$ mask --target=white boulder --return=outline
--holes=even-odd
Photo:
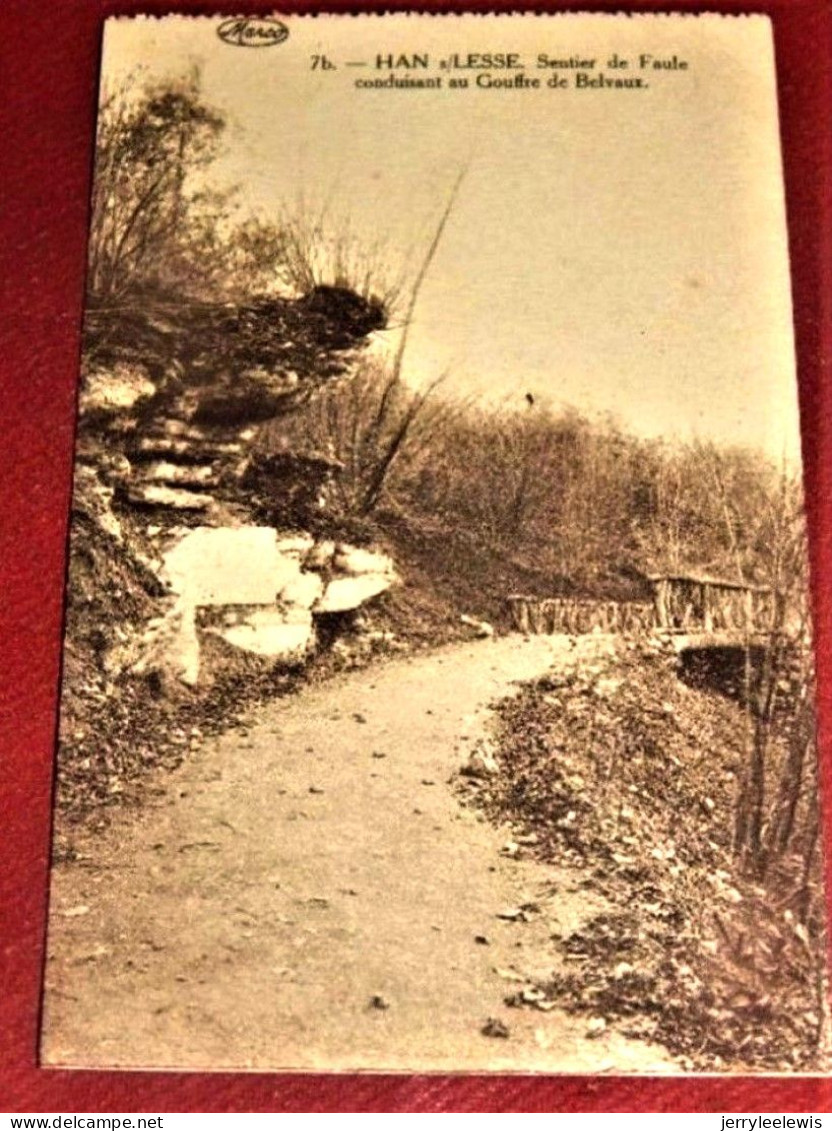
[[[95,370],[85,375],[80,396],[80,410],[82,414],[93,412],[116,412],[130,409],[141,401],[146,400],[156,394],[156,387],[149,378],[146,369],[140,365],[119,363],[106,370]]]
[[[317,573],[309,572],[302,572],[290,580],[279,592],[279,600],[287,606],[296,606],[305,610],[310,610],[322,596],[324,589],[324,584],[321,578]]]
[[[213,631],[234,646],[257,655],[287,662],[299,662],[305,659],[315,642],[315,633],[310,613],[304,618],[296,613],[292,620],[288,620],[282,610],[264,608],[251,613],[242,623]]]
[[[194,606],[249,605],[273,605],[278,592],[300,577],[300,560],[292,553],[285,553],[279,549],[275,530],[270,527],[243,526],[226,528],[199,527],[189,531],[164,555],[165,576],[174,591],[183,594]]]
[[[394,578],[387,574],[367,574],[360,576],[335,578],[328,583],[322,597],[314,607],[314,613],[329,613],[350,611],[359,607],[365,602],[389,589],[393,583]]]
[[[333,563],[334,569],[338,572],[354,576],[370,574],[376,575],[395,574],[394,564],[390,557],[378,551],[370,551],[340,543],[335,552]]]

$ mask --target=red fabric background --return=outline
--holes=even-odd
[[[0,515],[2,616],[0,714],[2,864],[0,938],[0,1110],[13,1111],[715,1111],[827,1111],[832,1109],[832,1081],[815,1079],[679,1079],[230,1075],[53,1071],[37,1068],[36,1053],[47,890],[47,866],[67,521],[100,27],[106,14],[135,12],[267,10],[269,4],[154,3],[125,0],[5,0],[0,21],[2,195],[0,267],[3,319],[0,328],[0,431]],[[788,203],[805,460],[816,598],[827,825],[832,822],[832,594],[832,388],[832,193],[832,0],[763,0],[757,3],[641,2],[626,5],[631,10],[767,11],[774,17]],[[625,5],[597,2],[549,4],[552,9],[605,10]],[[428,4],[431,10],[463,10],[466,4]],[[360,10],[350,2],[320,6],[329,10]],[[302,10],[309,5],[282,3],[280,10]],[[408,7],[387,1],[366,8]]]

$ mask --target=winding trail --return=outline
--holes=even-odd
[[[528,977],[555,965],[551,934],[575,928],[593,909],[577,878],[538,863],[499,855],[508,830],[498,830],[458,803],[450,784],[488,702],[509,692],[513,681],[530,678],[574,656],[567,638],[512,636],[395,660],[260,707],[246,726],[209,741],[176,772],[159,778],[159,790],[138,813],[121,815],[104,835],[85,837],[78,861],[57,866],[53,874],[42,1059],[64,1066],[437,1071],[472,1070],[591,1072],[674,1070],[667,1053],[611,1031],[589,1040],[586,1018],[505,1007],[503,999]],[[499,911],[532,902],[540,908],[526,922],[498,919]],[[489,1017],[499,1018],[510,1030],[506,1040],[481,1034]]]

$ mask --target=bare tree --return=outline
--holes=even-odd
[[[807,761],[814,750],[811,656],[807,601],[808,588],[806,543],[800,486],[783,468],[776,491],[755,499],[756,530],[741,530],[742,516],[730,499],[723,462],[712,448],[702,455],[708,462],[735,561],[737,578],[744,586],[751,580],[743,555],[742,543],[756,545],[761,578],[769,588],[768,620],[763,639],[750,614],[744,621],[744,700],[746,716],[746,745],[739,774],[733,845],[747,872],[762,880],[773,861],[785,855],[792,842]],[[776,736],[786,730],[786,752],[778,767],[772,760]]]
[[[407,450],[412,460],[422,448],[427,429],[417,429],[417,424],[427,424],[426,411],[445,375],[416,390],[406,385],[401,374],[410,331],[420,293],[442,239],[464,177],[464,170],[455,180],[432,237],[407,292],[398,342],[392,360],[365,358],[349,381],[319,397],[299,419],[287,425],[297,441],[305,434],[338,459],[344,466],[338,485],[339,502],[344,513],[366,517],[379,506],[395,464]],[[327,245],[323,220],[320,216],[311,222],[302,209],[284,227],[287,271],[293,285],[301,289],[324,279],[356,287],[377,298],[378,286],[384,287],[384,276],[372,253],[363,254],[346,231]],[[398,286],[385,292],[396,299],[401,294]]]
[[[298,294],[305,294],[322,285],[348,288],[363,297],[380,303],[391,313],[398,309],[404,285],[404,267],[395,265],[397,257],[391,255],[385,239],[368,240],[365,234],[356,232],[348,215],[336,215],[328,201],[315,208],[301,195],[294,203],[283,208],[277,217],[276,229],[280,235],[280,252],[276,275],[286,288]]]
[[[197,72],[185,79],[137,92],[135,78],[128,79],[104,98],[100,112],[96,146],[96,164],[92,202],[88,287],[91,300],[104,304],[118,299],[138,284],[159,280],[182,266],[183,258],[192,261],[200,254],[190,220],[195,213],[210,214],[213,222],[203,231],[215,230],[218,218],[223,212],[227,197],[190,182],[194,175],[213,160],[225,120],[201,100]]]

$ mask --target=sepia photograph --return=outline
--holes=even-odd
[[[805,1075],[832,1071],[823,829],[815,715],[813,646],[789,261],[772,29],[766,16],[600,15],[119,16],[105,21],[92,189],[67,580],[40,1062],[54,1068],[328,1072]]]

